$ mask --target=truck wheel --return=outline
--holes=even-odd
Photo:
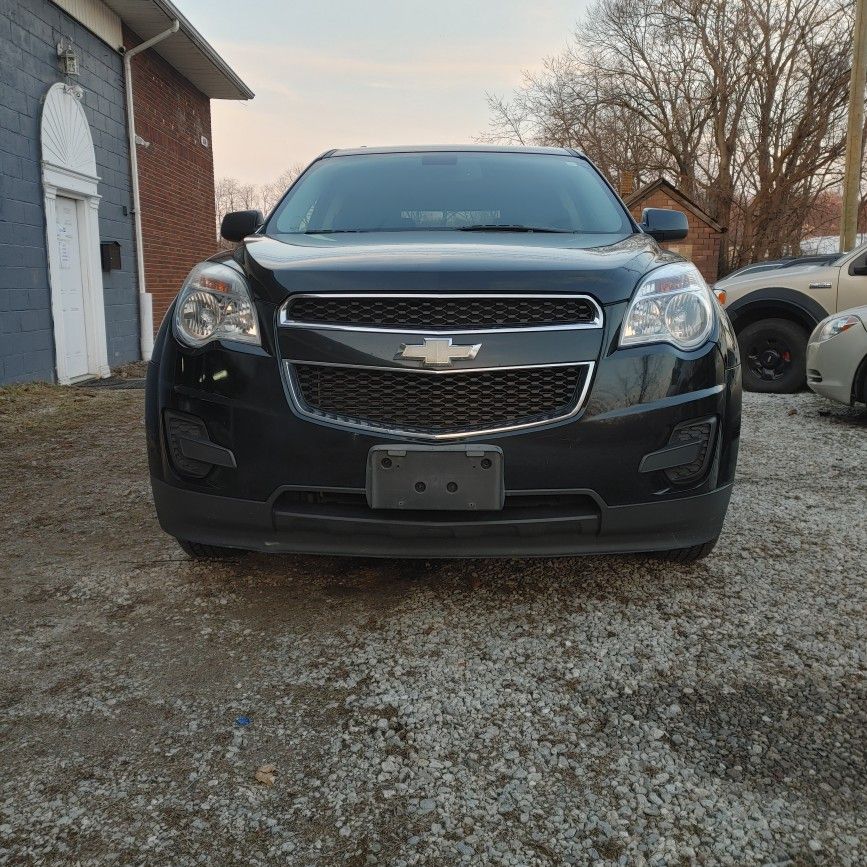
[[[748,325],[737,334],[742,364],[742,386],[749,391],[768,393],[793,393],[804,387],[806,380],[806,350],[808,335],[802,327],[786,319],[766,319]]]
[[[182,549],[191,559],[204,560],[233,559],[243,556],[246,552],[236,549],[216,546],[195,542],[180,539],[176,539],[179,545]]]
[[[665,551],[657,552],[655,556],[661,559],[671,562],[687,563],[694,562],[703,559],[709,555],[716,545],[719,537],[717,537],[705,543],[693,546]]]

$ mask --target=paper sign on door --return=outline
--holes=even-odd
[[[60,266],[63,270],[71,268],[72,251],[71,244],[73,234],[71,230],[71,224],[66,222],[58,222],[57,227],[57,232]]]

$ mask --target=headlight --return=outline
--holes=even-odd
[[[198,347],[216,339],[228,339],[257,345],[261,343],[257,318],[246,281],[242,275],[225,264],[204,262],[194,267],[183,284],[176,304],[174,318],[175,332],[179,339],[190,346]]]
[[[620,340],[620,347],[657,342],[667,342],[685,350],[696,348],[706,341],[712,330],[714,318],[714,305],[709,288],[695,266],[689,263],[671,263],[648,274],[639,285],[625,315]]]
[[[818,343],[828,340],[856,325],[861,324],[861,321],[857,316],[849,314],[839,316],[829,319],[822,324],[811,339],[811,342]]]

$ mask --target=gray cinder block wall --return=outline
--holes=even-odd
[[[55,379],[54,341],[48,278],[39,132],[43,99],[50,86],[62,80],[56,55],[56,45],[64,35],[74,43],[82,73],[72,81],[85,89],[83,104],[95,146],[100,195],[99,220],[101,240],[120,242],[122,269],[103,273],[109,365],[114,366],[140,357],[128,142],[126,134],[122,56],[48,0],[0,0],[0,383]]]

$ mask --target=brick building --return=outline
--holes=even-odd
[[[148,356],[154,328],[191,265],[215,251],[210,99],[248,99],[254,95],[168,0],[0,0],[0,383],[39,380],[69,382],[105,375],[117,364]]]
[[[725,229],[675,186],[664,179],[660,178],[634,192],[621,191],[624,201],[635,219],[641,222],[641,213],[644,208],[662,208],[680,210],[686,214],[689,225],[688,237],[682,241],[662,244],[662,246],[675,252],[694,263],[710,285],[718,279],[721,239]]]

